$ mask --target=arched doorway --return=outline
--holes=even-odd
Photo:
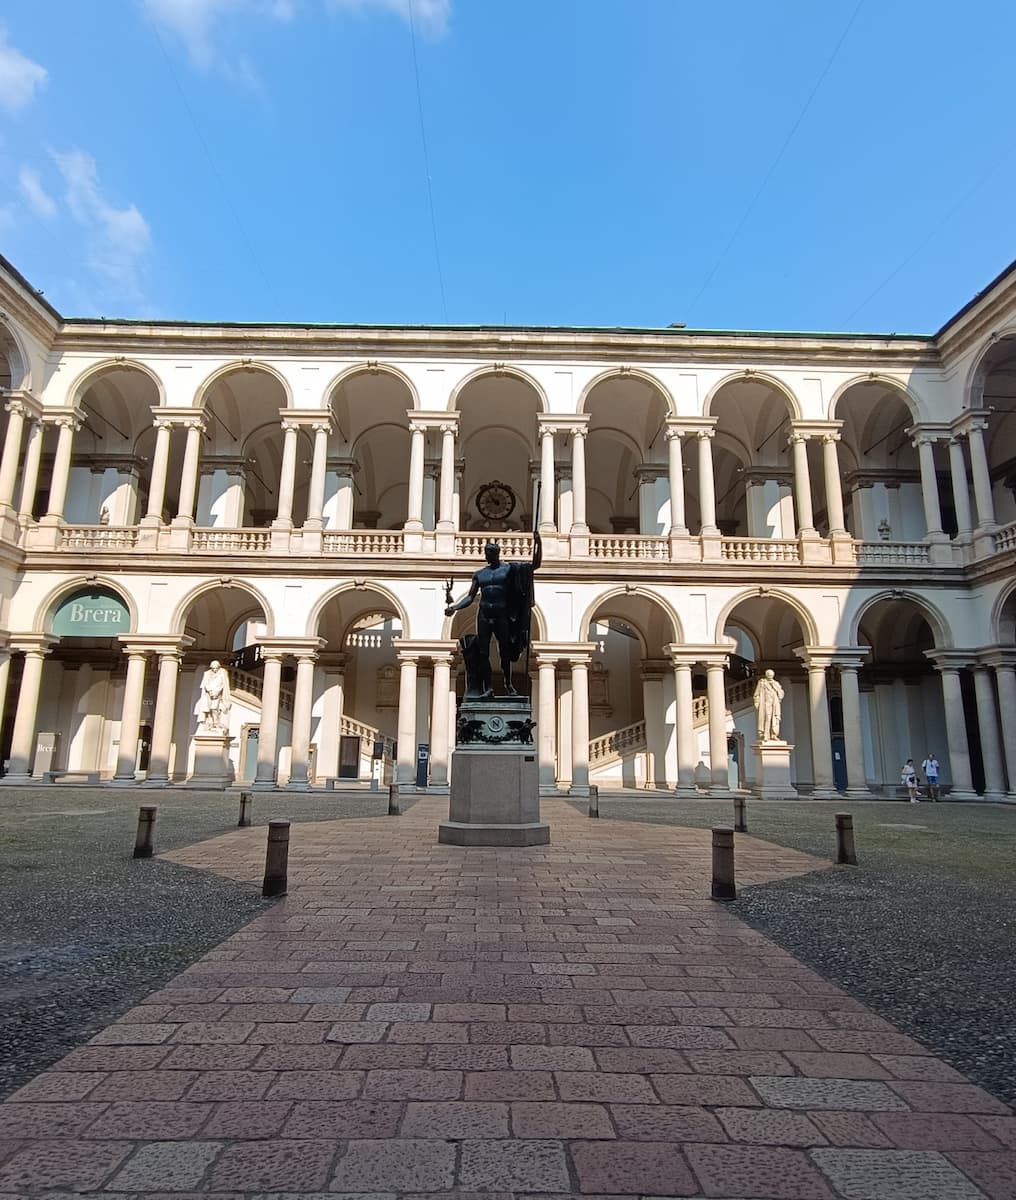
[[[971,411],[976,432],[969,436],[982,440],[983,452],[976,444],[970,443],[971,467],[976,491],[979,464],[974,457],[986,456],[993,513],[980,513],[984,498],[978,508],[979,523],[987,515],[1000,525],[1011,525],[1016,519],[1016,333],[999,339],[988,351],[979,365],[976,382],[971,398]]]

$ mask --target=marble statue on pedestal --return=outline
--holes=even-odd
[[[753,700],[757,715],[757,734],[759,742],[780,741],[780,730],[784,689],[776,680],[773,669],[767,669],[757,685],[754,693]]]

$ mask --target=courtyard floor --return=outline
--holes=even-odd
[[[289,897],[269,906],[256,897],[264,853],[264,827],[213,835],[215,799],[189,841],[166,819],[163,858],[130,866],[130,895],[140,896],[159,879],[181,878],[176,899],[216,910],[179,955],[190,963],[171,977],[169,958],[157,964],[165,983],[0,1104],[0,1197],[74,1191],[125,1196],[484,1195],[941,1200],[1016,1196],[1016,1119],[1002,1102],[708,896],[709,833],[631,811],[640,820],[590,820],[564,800],[544,804],[554,834],[550,847],[525,850],[463,850],[435,844],[442,800],[421,799],[400,818],[360,816],[324,821],[335,800],[283,798],[306,819],[293,826]],[[738,836],[738,880],[750,898],[820,879],[852,876],[813,852]],[[216,923],[233,925],[196,962]],[[130,853],[128,835],[107,850],[110,861]],[[180,914],[166,907],[162,924],[171,927]]]

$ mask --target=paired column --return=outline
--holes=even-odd
[[[998,696],[999,711],[1004,728],[1006,722],[1016,711],[1016,651],[1000,649],[991,654],[985,661],[994,667]],[[1016,794],[1016,738],[1003,736],[1003,748],[1010,795]]]
[[[588,677],[590,657],[588,653],[581,656],[574,656],[569,659],[571,668],[572,714],[572,759],[571,794],[587,796],[589,787],[589,700]]]
[[[807,537],[816,535],[807,449],[807,436],[796,429],[789,437],[792,450],[797,521],[797,533]]]
[[[556,532],[555,513],[556,482],[555,477],[555,430],[545,425],[540,425],[539,430],[541,449],[541,509],[539,531],[543,534],[550,534]]]
[[[314,690],[315,667],[318,651],[324,643],[319,640],[314,647],[303,646],[296,652],[297,666],[292,722],[291,753],[289,788],[296,790],[305,790],[309,789],[310,740]]]
[[[794,651],[805,662],[808,676],[809,714],[813,768],[813,796],[817,798],[834,798],[836,794],[832,769],[832,756],[826,666],[828,661],[827,657],[818,658],[807,646]],[[863,781],[863,758],[860,775]]]
[[[162,421],[155,421],[156,439],[146,517],[147,522],[161,524],[165,497],[172,429],[169,423]]]
[[[952,489],[957,522],[958,535],[962,537],[969,534],[972,528],[972,519],[967,475],[962,442],[959,437],[955,436],[950,438],[948,443]]]
[[[277,776],[277,734],[279,718],[281,682],[281,675],[284,652],[276,648],[263,647],[263,675],[257,763],[254,787],[275,788]]]
[[[180,490],[179,505],[175,522],[188,525],[193,524],[200,460],[201,439],[204,429],[203,418],[192,418],[183,423],[186,430],[186,439]]]
[[[22,445],[24,425],[29,413],[28,407],[22,399],[12,398],[5,405],[5,410],[8,414],[8,420],[0,465],[0,507],[12,508],[13,499]]]
[[[710,790],[729,790],[726,719],[727,715],[724,674],[726,662],[706,662],[707,682],[708,720],[710,755]]]
[[[668,446],[668,475],[671,519],[670,536],[682,536],[687,534],[682,441],[683,432],[679,427],[669,426],[665,434]]]
[[[846,532],[841,478],[837,450],[836,448],[841,436],[837,433],[828,433],[823,435],[823,463],[829,530],[831,536],[844,535]]]
[[[933,656],[929,654],[940,673],[943,697],[950,772],[952,787],[950,794],[953,799],[973,799],[976,794],[973,787],[962,693],[959,671],[961,664],[945,658],[940,654]]]
[[[840,663],[840,682],[848,794],[868,794],[865,771],[859,688],[859,663]]]
[[[314,439],[312,466],[308,494],[307,514],[304,528],[321,529],[323,525],[324,498],[326,478],[328,441],[331,430],[331,421],[324,419],[312,423],[311,427]]]
[[[417,421],[410,420],[411,450],[410,461],[407,518],[405,528],[409,531],[422,532],[423,528],[422,512],[423,506],[425,439],[426,427]]]
[[[52,523],[57,523],[63,520],[70,474],[73,440],[74,435],[81,422],[77,414],[59,416],[54,423],[59,431],[53,466],[48,506],[46,517]]]
[[[296,472],[297,445],[300,426],[295,421],[283,419],[281,424],[284,440],[277,513],[274,527],[281,529],[291,529]]]
[[[159,673],[152,734],[152,745],[146,782],[150,784],[164,784],[169,782],[169,769],[176,705],[179,671],[184,651],[193,641],[189,638],[185,638],[175,645],[159,650]]]
[[[1002,749],[991,668],[980,664],[974,671],[975,693],[985,781],[985,799],[1001,799],[1006,793]]]
[[[714,536],[719,534],[716,518],[715,488],[712,453],[712,441],[715,429],[698,429],[696,436],[698,441],[699,491],[701,522],[701,534]]]
[[[397,747],[396,782],[410,786],[415,781],[418,657],[414,652],[399,651],[400,675]]]
[[[538,660],[538,758],[539,780],[541,791],[552,792],[556,790],[556,724],[557,718],[555,661],[541,656]]]
[[[913,441],[918,450],[927,535],[931,540],[940,541],[944,539],[933,446],[934,438],[918,431]]]
[[[44,437],[44,427],[41,420],[32,418],[30,422],[22,475],[20,495],[18,507],[19,517],[26,521],[33,518]]]
[[[449,421],[440,425],[441,451],[439,489],[439,505],[437,529],[443,532],[454,532],[456,528],[455,499],[455,446],[457,426],[455,422]]]
[[[436,787],[448,786],[450,747],[450,710],[449,699],[451,680],[451,652],[445,655],[432,654],[433,669],[430,742],[430,784]]]
[[[696,752],[693,717],[692,663],[688,662],[674,661],[674,671],[676,706],[676,734],[677,740],[678,774],[677,786],[680,791],[695,791],[694,771],[696,764]]]
[[[994,528],[996,524],[989,465],[983,435],[988,423],[987,416],[972,416],[967,422],[967,433],[970,455],[978,520],[978,528],[986,531]]]
[[[2,726],[6,708],[6,699],[10,670],[10,649],[5,646],[0,646],[0,726]]]
[[[24,652],[24,663],[14,722],[9,769],[5,778],[6,783],[25,783],[31,779],[33,753],[35,746],[36,724],[44,661],[56,639],[43,635],[21,638],[12,643],[11,650]]]
[[[571,533],[576,534],[584,534],[589,532],[586,516],[586,473],[585,450],[586,430],[585,426],[572,428],[572,473],[573,519]]]
[[[119,750],[115,767],[114,782],[122,783],[133,783],[135,779],[139,730],[148,654],[148,649],[133,647],[125,640],[128,658],[120,727]]]

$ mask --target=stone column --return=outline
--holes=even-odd
[[[572,774],[571,795],[587,795],[589,786],[589,704],[588,681],[589,657],[571,658],[572,708]]]
[[[809,466],[807,452],[807,436],[795,431],[789,438],[791,444],[794,470],[794,487],[797,521],[797,534],[807,536],[814,536],[816,532],[814,525],[814,519]]]
[[[19,516],[24,520],[29,520],[33,517],[44,437],[44,426],[40,420],[33,419],[30,423],[23,470],[18,508]]]
[[[185,422],[186,440],[180,488],[179,506],[176,521],[180,523],[193,524],[200,459],[200,447],[203,430],[203,420],[193,419]]]
[[[297,656],[297,669],[292,724],[290,777],[288,787],[294,790],[308,790],[309,786],[310,734],[313,707],[314,675],[317,653],[311,650],[301,650]]]
[[[1000,712],[1004,723],[1007,719],[1006,714],[1016,713],[1016,663],[1000,658],[995,662],[995,670]],[[1009,736],[1003,738],[1003,742],[1008,780],[1008,790],[1010,795],[1016,794],[1016,738]]]
[[[171,439],[171,425],[161,422],[156,422],[156,439],[146,517],[147,521],[154,523],[161,523],[165,497]]]
[[[541,454],[541,481],[542,485],[541,514],[539,533],[550,534],[556,532],[555,515],[555,499],[556,498],[554,428],[545,426],[540,426]]]
[[[541,791],[552,792],[556,791],[556,726],[557,716],[555,662],[541,657],[538,661],[539,678],[538,691],[538,700],[539,776]]]
[[[355,494],[354,475],[357,468],[351,459],[340,459],[338,465],[338,490],[336,504],[335,529],[341,531],[348,531],[353,528],[355,504]]]
[[[284,436],[283,453],[276,518],[273,524],[278,529],[291,529],[295,484],[297,449],[299,430],[299,424],[284,419],[281,424]]]
[[[674,428],[668,428],[665,435],[668,445],[668,475],[670,494],[671,518],[670,536],[682,536],[687,534],[682,442],[682,430]]]
[[[171,750],[179,671],[183,651],[180,647],[159,651],[159,675],[153,724],[151,753],[146,779],[147,784],[169,783],[169,763]]]
[[[837,432],[823,435],[823,461],[828,520],[830,535],[842,535],[846,532],[841,477],[836,446],[841,437]]]
[[[985,798],[997,800],[1003,798],[1006,793],[1001,745],[995,697],[990,668],[982,666],[974,669],[974,678],[977,712],[985,780]]]
[[[809,658],[806,649],[800,653],[806,664],[808,675],[809,709],[813,771],[813,787],[812,796],[816,798],[833,798],[838,794],[835,789],[832,768],[832,759],[826,669],[825,664]]]
[[[694,791],[694,772],[696,764],[696,752],[693,715],[692,664],[679,662],[674,664],[676,707],[676,726],[678,761],[678,791]]]
[[[958,666],[939,662],[938,667],[941,678],[945,716],[950,774],[952,785],[950,796],[954,799],[972,799],[976,797],[973,787],[962,693]]]
[[[958,437],[951,437],[948,443],[952,488],[957,521],[958,536],[968,535],[972,529],[972,520],[968,484],[962,442]]]
[[[708,719],[710,754],[710,789],[725,791],[729,789],[727,749],[725,682],[724,678],[725,662],[706,662],[707,678]]]
[[[2,725],[6,709],[6,700],[10,669],[10,651],[5,647],[0,647],[0,727]]]
[[[0,458],[0,507],[12,508],[13,504],[14,489],[17,476],[22,443],[24,423],[28,413],[27,407],[23,401],[17,398],[6,401],[5,410],[9,414],[2,454]]]
[[[425,427],[417,422],[410,420],[411,445],[407,516],[405,530],[422,532],[423,528],[422,512],[423,508],[425,437]]]
[[[641,671],[642,681],[643,706],[647,753],[646,785],[661,789],[667,786],[666,773],[665,700],[661,671],[657,662],[643,663]]]
[[[415,782],[416,759],[416,727],[418,660],[415,654],[400,651],[398,655],[400,666],[399,708],[398,712],[396,782],[403,785],[411,785]]]
[[[44,660],[50,650],[52,642],[48,637],[35,637],[30,640],[20,640],[11,649],[22,650],[25,656],[22,678],[18,694],[12,739],[9,769],[4,779],[6,784],[25,783],[31,779],[33,753],[35,746],[36,723]]]
[[[304,528],[321,529],[323,525],[323,516],[328,440],[330,432],[330,425],[326,420],[313,423],[314,444],[312,466],[308,495],[307,515]]]
[[[869,795],[865,774],[864,754],[858,674],[859,665],[843,663],[840,667],[840,678],[848,794]]]
[[[574,428],[572,432],[572,482],[573,504],[573,520],[571,532],[575,534],[589,533],[586,517],[586,499],[585,444],[586,432],[585,428]]]
[[[979,528],[984,530],[993,529],[996,525],[989,466],[983,436],[983,432],[987,424],[987,417],[974,417],[968,422],[967,431]]]
[[[440,426],[442,442],[441,448],[439,510],[437,528],[444,532],[454,532],[456,527],[454,509],[455,485],[455,443],[456,427],[454,423],[447,423]]]
[[[122,784],[134,782],[137,758],[137,749],[148,653],[141,649],[129,649],[120,728],[120,741],[114,777],[114,781]]]
[[[933,540],[942,540],[944,536],[934,458],[933,439],[926,435],[918,433],[915,439],[915,443],[918,449],[921,477],[921,483],[928,537]]]
[[[275,788],[277,779],[277,754],[282,662],[284,655],[281,650],[264,648],[263,653],[263,676],[256,776],[254,786],[262,788]]]
[[[696,434],[698,441],[699,489],[701,520],[701,534],[714,536],[720,534],[716,522],[715,489],[713,468],[712,447],[713,429],[699,429]]]
[[[53,467],[47,512],[46,516],[52,522],[59,522],[63,520],[70,474],[73,437],[79,423],[77,415],[60,417],[54,422],[58,429],[58,435]]]
[[[432,691],[430,766],[430,783],[432,787],[447,787],[449,780],[449,701],[451,652],[446,655],[432,655],[433,670]]]

